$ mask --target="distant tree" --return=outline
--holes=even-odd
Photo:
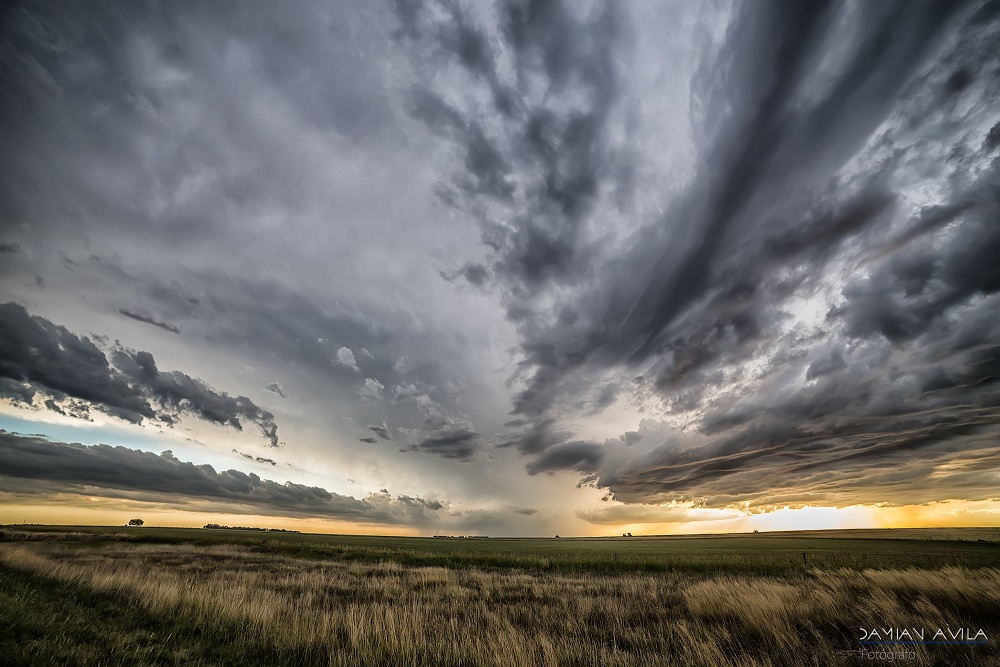
[[[631,537],[633,536],[631,532],[627,533],[627,537]]]
[[[555,536],[556,539],[560,539],[560,537],[558,534],[556,535]]]
[[[129,520],[128,525],[129,526],[140,526],[144,525],[144,521],[141,519],[136,518],[134,519]]]

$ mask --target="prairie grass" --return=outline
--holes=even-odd
[[[365,562],[296,557],[265,552],[240,544],[153,544],[62,540],[0,543],[0,570],[6,578],[0,594],[1,650],[13,657],[13,664],[275,664],[320,665],[482,665],[519,667],[529,665],[806,665],[869,664],[873,661],[845,652],[858,649],[859,627],[983,627],[993,642],[1000,632],[1000,570],[989,568],[803,570],[778,576],[692,572],[564,573],[536,569],[414,566],[395,561]],[[1000,665],[1000,656],[994,643],[987,646],[914,646],[911,664]],[[86,620],[94,608],[103,609],[103,629]]]

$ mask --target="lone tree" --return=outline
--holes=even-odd
[[[129,520],[128,525],[129,526],[142,526],[145,522],[141,519],[136,518],[134,519]]]

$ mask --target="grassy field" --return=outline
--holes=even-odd
[[[14,665],[675,665],[849,665],[885,662],[889,654],[903,664],[1000,665],[1000,530],[868,531],[611,539],[500,539],[478,540],[340,536],[155,528],[9,527],[0,530],[0,657]],[[983,628],[990,641],[987,645],[860,646],[858,629],[890,627],[935,628]]]

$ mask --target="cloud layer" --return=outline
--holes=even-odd
[[[428,43],[432,61],[452,62],[483,94],[456,99],[445,75],[431,75],[416,88],[413,113],[450,140],[466,161],[441,196],[478,218],[493,258],[491,279],[505,287],[508,318],[519,326],[525,387],[513,397],[514,431],[505,443],[532,457],[527,472],[578,471],[625,502],[696,501],[725,505],[742,501],[820,503],[922,500],[939,493],[988,494],[981,470],[993,460],[982,451],[998,423],[996,293],[998,173],[990,137],[972,129],[995,126],[997,24],[991,7],[951,3],[854,5],[767,2],[736,6],[717,43],[707,45],[691,80],[692,125],[700,153],[686,186],[652,219],[608,253],[588,244],[587,225],[622,203],[623,175],[608,167],[635,146],[616,146],[612,138],[626,136],[628,99],[620,67],[629,46],[620,39],[623,10],[611,4],[582,15],[563,4],[502,4],[490,29],[455,9],[400,12],[404,40]],[[583,441],[559,424],[612,406],[622,393],[674,426],[677,436],[631,449],[623,440]],[[917,491],[952,456],[969,459],[967,475]],[[905,461],[910,482],[870,474],[872,465],[901,466]],[[931,201],[920,201],[913,190],[940,183]],[[802,322],[806,308],[824,308],[825,317]],[[946,156],[943,172],[928,172],[928,165]]]
[[[91,493],[95,487],[104,495],[150,501],[179,503],[208,501],[243,507],[245,512],[275,512],[288,516],[318,517],[366,523],[423,524],[435,517],[429,514],[445,507],[441,502],[406,496],[393,497],[383,492],[361,500],[314,487],[288,482],[283,484],[236,470],[216,471],[211,465],[197,465],[179,460],[169,451],[158,454],[120,447],[57,442],[0,431],[0,460],[3,470],[3,491],[22,494],[61,493]]]
[[[279,420],[289,462],[302,465],[300,481],[347,477],[367,489],[400,488],[399,504],[433,487],[464,503],[464,521],[502,521],[488,507],[552,506],[599,525],[645,516],[692,516],[691,508],[908,502],[990,498],[991,447],[1000,426],[1000,223],[1000,4],[984,1],[635,3],[502,0],[490,6],[431,0],[359,6],[306,1],[291,9],[263,4],[53,7],[19,4],[0,28],[0,124],[6,157],[0,169],[0,389],[14,410],[43,409],[85,419],[96,410],[132,423],[254,425],[276,446]],[[241,501],[264,505],[274,490],[260,480]],[[213,473],[212,488],[231,489],[225,473]],[[601,495],[632,507],[612,504],[580,507]]]
[[[0,304],[0,375],[2,396],[31,405],[37,393],[44,396],[48,408],[61,412],[60,402],[67,401],[71,409],[84,417],[90,408],[139,425],[144,419],[172,424],[179,415],[189,415],[214,423],[242,430],[244,420],[256,424],[273,448],[279,445],[273,414],[260,408],[248,398],[214,391],[203,382],[178,371],[159,371],[151,353],[118,348],[106,355],[90,338],[77,336],[65,328],[42,317],[29,315],[23,307],[14,303]]]

